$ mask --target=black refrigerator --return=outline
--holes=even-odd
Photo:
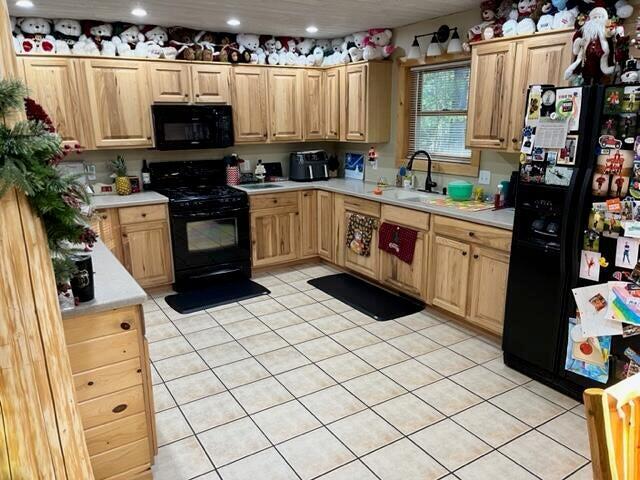
[[[640,336],[611,336],[610,340],[598,337],[597,347],[609,355],[605,366],[598,364],[599,375],[593,375],[591,363],[582,364],[586,373],[576,366],[571,337],[577,311],[573,289],[627,278],[633,267],[626,269],[614,265],[618,240],[592,229],[593,204],[608,205],[607,200],[623,199],[623,204],[636,202],[640,210],[640,158],[638,150],[638,106],[640,102],[640,86],[631,84],[609,86],[559,87],[548,85],[531,86],[528,91],[515,208],[515,213],[506,302],[503,341],[504,360],[507,365],[577,399],[581,399],[583,390],[590,387],[602,388],[625,377],[632,362],[629,352],[640,352]],[[600,252],[599,275],[581,278],[584,249],[594,250],[594,245]],[[601,165],[606,156],[627,158],[620,170],[609,170]],[[618,237],[626,235],[618,224]]]

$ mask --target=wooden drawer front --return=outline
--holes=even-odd
[[[406,208],[398,207],[387,205],[382,205],[381,211],[382,221],[406,226],[413,229],[424,231],[428,231],[430,215],[427,213],[417,211]]]
[[[78,407],[82,421],[85,430],[123,418],[131,416],[145,411],[145,405],[142,386],[136,386],[128,389],[94,399],[79,403]]]
[[[83,401],[130,387],[141,384],[142,382],[142,372],[140,364],[140,358],[138,357],[133,359],[99,368],[73,375],[77,401]]]
[[[378,202],[372,201],[350,196],[344,196],[344,209],[356,213],[373,216],[379,218],[380,216],[381,207]]]
[[[153,476],[150,464],[149,465],[145,465],[139,466],[125,472],[109,477],[105,480],[153,480]]]
[[[435,215],[433,225],[435,233],[444,235],[469,242],[476,243],[504,251],[510,251],[512,234],[510,231],[500,229],[473,223]]]
[[[91,339],[137,329],[138,327],[138,311],[136,307],[130,307],[94,314],[84,315],[77,317],[63,320],[63,324],[66,343],[70,345]]]
[[[138,343],[138,332],[135,330],[99,338],[67,346],[72,370],[73,374],[134,358],[140,355]]]
[[[142,412],[134,415],[92,428],[85,430],[85,437],[89,453],[92,456],[135,441],[145,438],[148,433],[146,412]]]
[[[116,448],[95,456],[91,457],[91,463],[93,468],[93,472],[96,480],[105,479],[113,476],[141,465],[149,464],[151,460],[148,440],[145,438],[135,442]]]
[[[158,204],[154,205],[148,205],[136,207],[119,208],[119,216],[121,224],[128,224],[152,221],[165,220],[167,217],[166,212],[166,208],[164,204]]]
[[[288,192],[286,193],[250,196],[251,209],[254,210],[264,209],[276,207],[297,206],[298,202],[298,192]]]

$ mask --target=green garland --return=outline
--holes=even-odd
[[[3,121],[0,125],[0,198],[12,187],[22,191],[27,197],[32,207],[43,222],[47,236],[57,282],[62,285],[76,270],[72,259],[73,255],[89,249],[96,240],[96,233],[86,226],[89,220],[80,210],[81,204],[89,204],[89,198],[77,176],[63,175],[55,166],[71,150],[62,146],[61,138],[55,131],[49,118],[41,107],[31,100],[25,98],[27,94],[25,86],[19,80],[0,80],[0,115]],[[28,120],[18,121],[12,126],[8,126],[6,120],[11,113],[23,107],[26,103]],[[84,244],[84,248],[79,248],[77,244]]]

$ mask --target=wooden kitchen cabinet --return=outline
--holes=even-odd
[[[472,45],[471,69],[466,143],[469,148],[494,149],[515,152],[520,151],[521,131],[524,122],[526,95],[529,85],[540,84],[566,85],[563,74],[572,57],[572,32],[562,32],[542,33],[521,37],[512,37],[482,42]]]
[[[324,138],[328,140],[340,140],[341,109],[343,105],[341,95],[341,79],[345,71],[345,67],[334,67],[324,71]]]
[[[377,279],[379,271],[379,260],[380,256],[378,246],[378,232],[375,228],[372,237],[369,256],[361,256],[352,251],[346,244],[346,237],[348,228],[349,220],[352,214],[360,214],[379,219],[380,217],[380,203],[346,195],[336,195],[335,208],[335,227],[337,246],[336,263],[339,265],[372,279]]]
[[[100,239],[116,258],[121,262],[123,261],[122,244],[121,240],[120,223],[117,208],[95,210],[91,225],[94,231],[98,234]]]
[[[316,190],[306,190],[299,192],[300,233],[300,258],[306,258],[318,255],[318,245],[317,194]]]
[[[229,80],[230,66],[217,64],[195,64],[190,66],[193,90],[193,102],[197,104],[224,104],[229,103]]]
[[[302,92],[303,86],[303,71],[299,69],[272,68],[268,69],[268,92],[271,141],[279,142],[301,141],[303,136],[302,118],[303,100]]]
[[[469,244],[440,236],[434,235],[430,258],[431,262],[431,277],[432,287],[430,300],[432,304],[456,315],[465,316],[467,303],[467,290],[470,260],[470,248]]]
[[[143,288],[168,284],[173,281],[173,270],[169,226],[166,221],[157,221],[123,225],[121,227],[123,251],[123,262],[125,267]]]
[[[65,144],[74,145],[79,144],[86,148],[91,147],[90,132],[85,132],[83,126],[89,124],[85,120],[86,110],[83,109],[82,98],[79,94],[79,86],[77,74],[77,60],[50,56],[50,57],[19,58],[19,63],[25,83],[29,91],[29,96],[41,105],[50,117],[57,132]]]
[[[252,267],[261,267],[296,260],[299,256],[299,215],[297,206],[285,206],[251,212]]]
[[[268,109],[267,86],[267,71],[264,67],[237,66],[232,69],[233,86],[232,91],[232,99],[235,136],[235,143],[261,143],[268,140]]]
[[[351,65],[346,67],[345,82],[345,94],[346,124],[345,139],[348,141],[364,141],[366,137],[367,121],[367,103],[366,99],[367,93],[367,65],[361,64],[359,65]]]
[[[324,259],[332,262],[334,258],[336,240],[333,232],[334,193],[318,190],[316,194],[317,198],[317,248],[319,256]]]
[[[150,111],[150,92],[146,64],[142,62],[134,62],[126,60],[98,59],[81,60],[84,72],[85,86],[87,94],[87,103],[85,107],[89,113],[93,129],[94,143],[97,148],[148,147],[152,146]]]
[[[480,327],[497,335],[502,335],[509,264],[509,254],[500,251],[483,247],[473,246],[471,252],[471,260],[469,288],[469,313],[466,319]]]
[[[190,66],[182,63],[162,62],[150,62],[148,66],[151,85],[152,96],[151,96],[153,103],[188,103],[192,101],[191,94],[191,89]]]
[[[302,109],[304,124],[304,140],[320,140],[324,138],[325,91],[324,84],[324,72],[320,70],[314,70],[308,69],[304,71],[304,86],[303,90],[304,98]]]

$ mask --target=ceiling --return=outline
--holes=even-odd
[[[91,19],[109,21],[125,21],[133,23],[156,24],[167,26],[176,25],[214,31],[233,31],[293,36],[336,37],[374,27],[386,27],[393,28],[477,7],[480,0],[346,0],[221,0],[217,1],[205,0],[63,0],[32,0],[36,7],[29,9],[15,7],[15,0],[7,0],[11,14],[17,16],[36,16],[51,18]],[[143,7],[149,14],[143,18],[135,17],[130,14],[131,9],[137,6]],[[238,27],[229,27],[225,22],[230,18],[237,18],[243,23]],[[316,25],[320,31],[310,36],[305,30],[308,25]]]

